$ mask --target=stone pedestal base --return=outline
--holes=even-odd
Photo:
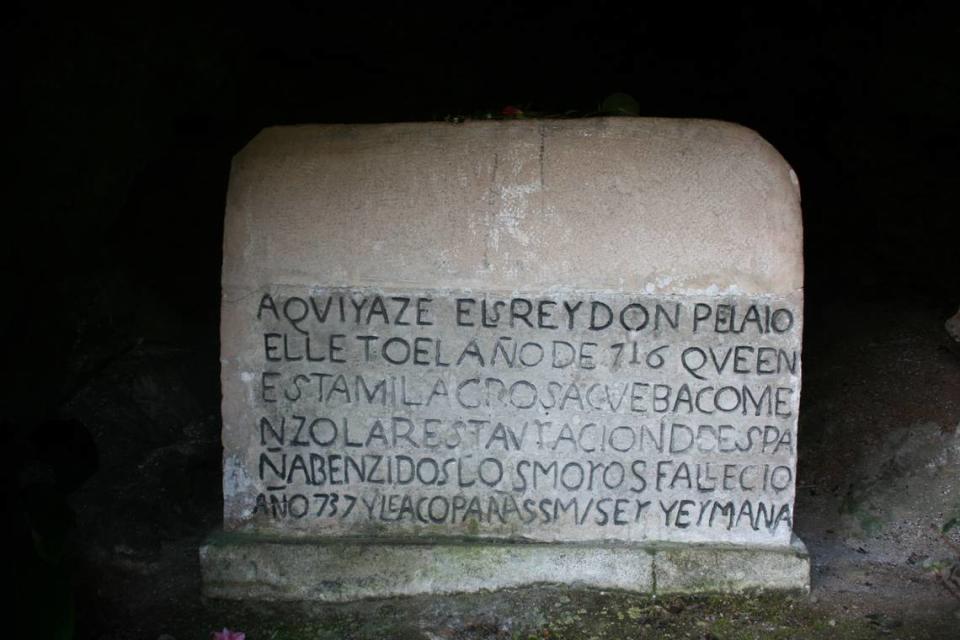
[[[377,540],[290,540],[227,534],[214,537],[200,549],[204,596],[212,598],[282,601],[300,600],[334,602],[434,593],[443,594],[492,590],[538,584],[557,584],[658,594],[763,590],[808,592],[810,587],[810,561],[804,544],[794,536],[791,546],[783,548],[664,544],[643,545],[510,543],[475,541],[400,542]]]

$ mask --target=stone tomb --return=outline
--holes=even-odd
[[[211,597],[340,601],[366,597],[479,590],[545,582],[657,592],[809,588],[809,560],[793,533],[802,325],[802,232],[797,177],[772,147],[748,129],[720,122],[658,119],[593,119],[270,128],[255,138],[234,160],[227,203],[223,271],[222,342],[224,531],[201,549],[205,593]]]

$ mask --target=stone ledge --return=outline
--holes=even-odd
[[[344,602],[367,598],[472,592],[541,584],[562,584],[578,587],[624,590],[651,594],[762,591],[810,592],[810,560],[804,544],[795,536],[789,548],[741,547],[713,545],[630,545],[538,544],[491,542],[400,542],[373,540],[290,540],[240,535],[219,535],[199,549],[205,598],[295,601]]]

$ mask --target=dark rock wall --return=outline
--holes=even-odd
[[[956,215],[955,176],[960,136],[960,79],[955,15],[941,3],[800,3],[787,16],[725,5],[693,19],[690,13],[638,4],[629,10],[606,5],[539,11],[484,3],[447,11],[413,5],[394,15],[302,3],[259,4],[257,8],[126,4],[107,10],[22,2],[6,11],[3,21],[9,96],[18,112],[4,127],[13,202],[5,208],[2,255],[6,303],[0,321],[4,347],[2,419],[14,463],[7,468],[11,510],[33,514],[46,496],[61,507],[77,558],[93,559],[71,571],[102,587],[108,567],[150,571],[137,549],[161,549],[166,541],[201,535],[219,523],[218,320],[220,247],[223,201],[231,156],[262,127],[283,122],[367,122],[498,116],[505,105],[546,116],[593,114],[606,96],[620,90],[634,97],[641,115],[725,118],[754,128],[780,150],[800,176],[805,213],[808,323],[804,400],[811,408],[801,428],[801,485],[831,478],[825,490],[886,498],[868,461],[890,456],[899,430],[932,424],[948,433],[958,422],[957,358],[941,349],[937,329],[960,301],[960,216]],[[801,501],[798,516],[826,529],[832,509]],[[92,603],[79,618],[92,629],[104,615]],[[87,589],[80,602],[100,602],[96,589]],[[23,525],[19,541],[29,549],[29,526]],[[878,448],[872,459],[860,454],[860,445]],[[924,457],[919,455],[896,459],[907,466]]]

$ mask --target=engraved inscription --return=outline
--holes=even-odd
[[[801,300],[785,296],[656,296],[578,292],[503,295],[479,292],[276,287],[240,300],[247,329],[239,368],[248,409],[242,424],[226,425],[247,435],[249,447],[238,463],[248,483],[226,498],[243,502],[239,528],[327,535],[463,535],[542,540],[663,540],[786,543],[792,527],[800,378]]]

